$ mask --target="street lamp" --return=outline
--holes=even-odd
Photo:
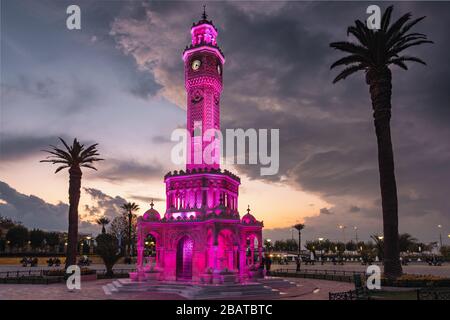
[[[298,256],[300,259],[301,249],[301,231],[304,229],[305,225],[300,223],[293,226],[298,232],[298,240],[299,238],[298,247]]]
[[[266,239],[267,245],[266,244],[267,250],[270,254],[271,241],[273,240],[269,239]]]
[[[355,231],[355,242],[358,243],[358,232],[357,234],[358,227],[356,226],[353,227]]]
[[[440,246],[442,249],[442,234],[441,232],[442,226],[440,223],[437,227],[439,228],[439,234]]]
[[[343,242],[345,245],[345,232],[346,226],[344,225],[339,225],[338,228],[342,230],[343,238]]]
[[[381,235],[377,237],[379,240],[383,240],[384,238],[385,237]]]

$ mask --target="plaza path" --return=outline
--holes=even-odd
[[[430,266],[425,263],[413,263],[402,267],[404,273],[409,274],[414,274],[431,275],[445,277],[450,278],[450,263],[446,263],[441,266]],[[351,262],[344,265],[334,265],[329,262],[321,266],[319,262],[314,265],[308,265],[302,264],[301,267],[302,269],[313,270],[334,270],[357,271],[362,272],[366,271],[367,267],[359,263]],[[288,265],[282,265],[272,264],[271,270],[281,269],[285,269],[287,268],[293,270],[297,269],[295,263],[292,263]],[[382,265],[380,265],[382,271]]]
[[[415,274],[432,275],[450,278],[450,263],[446,262],[441,266],[430,266],[425,263],[412,263],[406,266],[403,266],[404,273],[411,274]],[[364,272],[367,267],[360,264],[361,263],[350,262],[343,265],[334,265],[329,262],[322,265],[317,263],[314,265],[306,265],[302,264],[302,269],[315,270],[334,270],[357,271]],[[17,265],[0,264],[0,272],[9,271],[23,271],[41,269],[52,269],[51,267],[47,267],[45,264],[41,264],[37,267],[33,268],[29,267],[24,267]],[[288,265],[282,265],[272,264],[271,270],[275,270],[280,268],[285,269],[287,268],[295,270],[296,266],[294,262]],[[136,266],[125,264],[117,264],[113,269],[132,269]],[[99,270],[103,270],[106,268],[101,264],[93,264],[88,268]]]
[[[80,290],[69,291],[64,284],[38,285],[16,284],[0,284],[0,300],[102,300],[106,299],[113,300],[184,300],[184,298],[176,294],[142,292],[132,293],[122,293],[110,295],[105,295],[102,286],[113,280],[98,280],[96,281],[83,282]],[[279,299],[300,300],[328,300],[328,292],[345,291],[355,288],[352,284],[348,283],[311,279],[289,279],[296,282],[298,286],[289,288],[282,289]],[[258,297],[253,296],[248,298],[259,300],[267,299],[267,297]]]

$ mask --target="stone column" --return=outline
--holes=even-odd
[[[139,223],[137,226],[137,270],[142,269],[143,265],[144,245],[144,237],[142,227]]]
[[[242,248],[242,244],[241,247],[239,251],[239,272],[242,277],[245,273],[246,265],[246,253],[245,249]]]

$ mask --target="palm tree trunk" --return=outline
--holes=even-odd
[[[129,224],[128,235],[128,256],[130,259],[131,261],[132,250],[131,245],[132,247],[131,233],[132,235],[132,224],[131,226],[132,220],[132,215],[131,210],[128,215]]]
[[[82,174],[81,170],[79,166],[72,166],[69,170],[70,179],[69,180],[69,216],[68,239],[68,243],[66,257],[66,268],[71,265],[76,265],[77,250],[78,234],[78,207],[80,198],[81,180]]]
[[[105,226],[103,223],[102,228],[102,234],[105,234],[106,232]]]
[[[366,79],[370,87],[370,92],[371,96],[378,148],[378,156],[383,219],[384,247],[384,273],[386,277],[393,278],[399,277],[402,273],[402,269],[399,257],[398,210],[397,192],[394,168],[393,150],[390,129],[391,107],[391,96],[392,88],[390,71],[387,67],[382,70],[376,70],[372,69],[367,72]]]

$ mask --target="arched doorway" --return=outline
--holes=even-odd
[[[218,236],[217,267],[221,270],[226,269],[230,270],[234,270],[235,268],[234,246],[233,235],[232,231],[228,229],[224,229],[219,232]]]
[[[177,245],[176,262],[176,280],[192,280],[192,267],[193,245],[193,241],[189,236],[184,236],[179,240]]]

